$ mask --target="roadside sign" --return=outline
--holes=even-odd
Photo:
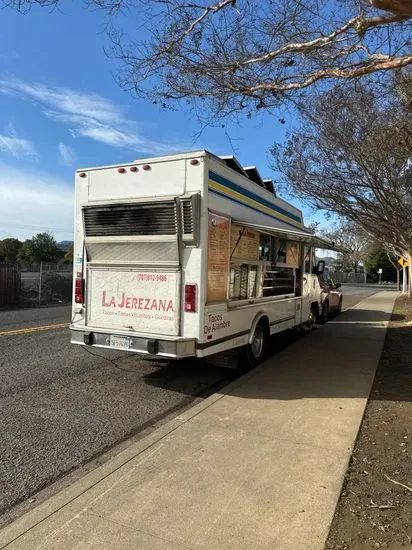
[[[383,273],[383,269],[381,268],[379,269],[378,270],[378,274],[382,274]]]
[[[400,257],[399,259],[398,257],[398,262],[403,269],[405,269],[409,265],[407,261],[404,257]]]

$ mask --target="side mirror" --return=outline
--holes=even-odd
[[[341,288],[342,284],[340,283],[336,283],[335,286],[336,289]]]
[[[324,273],[325,269],[325,261],[323,260],[319,260],[317,264],[317,268],[316,269],[318,274],[320,274]]]

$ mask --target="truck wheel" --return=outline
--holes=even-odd
[[[240,364],[244,367],[254,367],[261,363],[266,357],[269,339],[269,327],[261,320],[256,326],[251,343],[245,346],[241,358]]]
[[[319,309],[319,305],[317,303],[313,303],[311,307],[311,315],[314,319],[314,323],[317,325],[321,324],[322,323]]]
[[[305,324],[305,328],[308,332],[312,331],[312,330],[314,326],[316,322],[317,324],[318,313],[318,309],[317,304],[313,304],[311,307],[309,318]]]
[[[328,300],[325,300],[325,301],[322,308],[322,313],[320,317],[320,324],[325,324],[328,320],[330,313],[329,303]]]

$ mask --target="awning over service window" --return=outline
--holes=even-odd
[[[343,248],[337,245],[331,240],[316,235],[310,230],[293,230],[276,228],[268,226],[263,226],[255,224],[246,223],[237,220],[233,220],[234,223],[253,229],[257,231],[275,236],[279,238],[287,239],[304,243],[308,245],[312,245],[318,248],[340,252],[345,252]]]

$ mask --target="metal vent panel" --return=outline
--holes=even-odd
[[[182,215],[182,220],[183,234],[193,234],[194,230],[193,213],[192,199],[185,199],[181,201]]]
[[[180,204],[180,209],[182,229],[182,234],[183,242],[187,245],[198,246],[199,240],[200,209],[200,194],[195,194],[188,198],[181,199]]]
[[[83,208],[85,232],[86,237],[125,236],[166,235],[176,235],[177,231],[176,214],[175,202],[169,202],[142,204],[112,205],[108,206],[87,206]]]
[[[148,265],[160,265],[169,264],[178,265],[179,261],[177,239],[173,242],[146,242],[112,243],[86,243],[87,252],[89,261],[96,263],[110,264],[111,263],[137,264]]]

